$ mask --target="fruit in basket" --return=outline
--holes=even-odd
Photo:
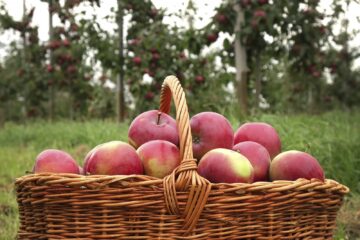
[[[266,123],[262,122],[252,122],[241,125],[235,133],[234,140],[234,144],[245,141],[253,141],[258,143],[262,145],[267,149],[269,153],[271,158],[273,158],[281,152],[281,142],[278,134],[275,129],[270,125]]]
[[[157,110],[151,110],[142,113],[135,118],[132,122],[129,128],[128,135],[129,143],[137,149],[138,147],[147,142],[153,140],[165,140],[171,142],[177,146],[179,145],[179,136],[176,121],[172,117],[165,113],[161,112]]]
[[[134,148],[128,144],[124,142],[120,141],[111,141],[97,146],[91,150],[85,159],[84,168],[84,172],[87,174],[112,175],[124,175],[139,174],[143,174],[143,166],[141,161]]]
[[[88,174],[86,167],[88,164],[88,162],[92,154],[96,149],[102,145],[101,143],[100,145],[98,145],[89,151],[86,155],[84,159],[83,169],[83,173],[84,175]]]
[[[235,145],[234,145],[233,149],[243,155],[249,160],[252,165],[254,169],[254,182],[259,181],[268,181],[269,179],[269,170],[271,159],[269,154],[266,148],[260,144],[255,142],[249,141],[244,141],[246,142],[241,142]]]
[[[292,150],[281,153],[273,159],[270,165],[270,176],[271,180],[290,180],[292,181],[301,178],[309,179],[316,178],[324,181],[324,173],[322,168],[318,162],[314,157],[307,153],[295,150]]]
[[[36,158],[35,164],[33,169],[34,173],[46,172],[57,173],[70,173],[79,174],[79,167],[75,160],[73,159],[71,155],[64,151],[55,149],[49,149],[42,151]]]
[[[193,141],[193,149],[194,157],[199,160],[205,154],[209,151],[216,148],[221,148],[232,149],[234,141],[233,129],[229,121],[225,117],[220,114],[213,112],[202,112],[195,115],[191,118],[190,123]]]
[[[205,178],[214,183],[236,183],[240,182],[245,183],[252,183],[254,178],[254,169],[250,162],[246,157],[239,153],[235,151],[227,149],[221,148],[217,148],[219,149],[214,149],[206,153],[201,159],[198,166],[198,173]]]
[[[137,150],[137,152],[143,164],[145,174],[153,177],[162,178],[170,174],[180,163],[180,155],[179,150],[176,145],[170,142],[163,140],[152,140],[140,146]]]

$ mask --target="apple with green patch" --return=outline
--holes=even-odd
[[[259,181],[268,181],[269,179],[269,169],[271,161],[270,155],[265,147],[258,143],[250,141],[244,141],[246,142],[241,142],[235,145],[234,144],[233,150],[234,150],[245,156],[251,163],[254,169],[254,182]]]
[[[162,178],[170,174],[180,163],[180,155],[179,150],[176,145],[167,141],[163,140],[152,140],[140,146],[137,150],[137,152],[143,164],[145,174],[153,177]]]
[[[33,172],[36,173],[46,172],[57,173],[70,173],[79,174],[79,167],[78,165],[71,155],[64,151],[56,149],[49,149],[42,151],[36,158],[35,164],[33,168]]]
[[[254,179],[254,169],[250,162],[246,157],[239,153],[235,151],[227,149],[221,148],[217,148],[219,149],[214,149],[205,154],[201,159],[198,166],[198,173],[205,178],[214,183],[252,183]]]
[[[319,163],[314,157],[307,153],[295,150],[292,150],[281,153],[273,159],[270,165],[270,176],[271,180],[288,180],[293,181],[299,178],[304,178],[309,180],[313,178],[319,179],[324,181],[324,171]]]
[[[84,170],[85,174],[111,175],[120,175],[143,174],[144,171],[142,163],[134,148],[128,144],[124,142],[120,141],[112,141],[99,145],[90,151],[85,159]]]

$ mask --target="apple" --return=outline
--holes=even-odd
[[[242,7],[246,7],[250,5],[251,5],[251,0],[241,0],[241,3],[240,3]]]
[[[145,98],[148,102],[149,101],[153,100],[154,96],[154,93],[152,91],[148,91],[145,95]]]
[[[88,162],[90,158],[93,153],[98,147],[102,146],[102,144],[98,145],[89,151],[86,155],[84,159],[83,167],[83,171],[84,175],[90,174],[89,173],[87,167],[88,166]]]
[[[84,169],[85,173],[89,174],[110,175],[124,175],[139,174],[143,174],[143,166],[141,160],[137,154],[135,149],[127,143],[120,141],[111,141],[97,146],[89,152],[85,158]]]
[[[201,84],[205,82],[205,80],[204,76],[200,75],[197,75],[195,78],[196,83]]]
[[[151,61],[156,62],[160,59],[160,54],[156,52],[152,53],[152,56]]]
[[[252,122],[243,124],[239,127],[235,134],[234,140],[234,144],[245,141],[253,141],[258,143],[262,145],[267,149],[269,153],[271,158],[273,158],[281,152],[281,142],[278,134],[274,128],[270,125],[266,123],[262,122]]]
[[[47,72],[50,73],[54,72],[54,67],[50,64],[49,64],[45,67],[47,68]]]
[[[235,145],[234,144],[233,150],[237,151],[248,159],[252,165],[254,169],[254,182],[259,181],[268,181],[269,179],[269,170],[271,159],[269,154],[266,148],[258,143],[250,141],[244,141],[246,142],[241,142]]]
[[[56,149],[49,149],[42,151],[36,158],[35,164],[33,169],[34,173],[46,172],[59,173],[70,173],[79,174],[79,167],[75,160],[72,157],[72,156],[64,151]]]
[[[266,12],[263,10],[256,10],[253,15],[255,16],[253,17],[265,18],[266,16]]]
[[[176,145],[170,142],[163,140],[152,140],[140,146],[137,150],[137,152],[143,164],[145,174],[153,177],[162,178],[170,174],[180,163],[180,155],[179,150]]]
[[[137,116],[132,122],[129,128],[128,135],[129,143],[136,149],[143,144],[149,141],[154,140],[166,140],[173,143],[177,146],[179,145],[179,136],[176,121],[172,117],[165,113],[161,112],[157,110],[149,110],[151,111],[144,112]]]
[[[142,61],[141,57],[137,56],[135,56],[135,58],[134,56],[132,60],[135,65],[141,65]]]
[[[258,0],[258,2],[261,6],[262,5],[268,4],[268,0]]]
[[[217,148],[219,149],[214,149],[206,153],[201,159],[198,166],[198,173],[205,178],[214,183],[252,183],[254,178],[254,171],[253,167],[250,162],[246,157],[239,153],[235,151],[227,149],[221,148]]]
[[[191,118],[190,122],[191,130],[193,138],[193,153],[195,158],[199,160],[204,154],[213,149],[218,148],[223,148],[232,149],[234,141],[233,129],[229,121],[225,117],[220,114],[213,112],[203,112],[195,115]]]
[[[216,33],[209,33],[207,36],[207,41],[208,43],[212,43],[216,41],[218,38],[218,34]]]
[[[288,180],[293,181],[299,178],[303,178],[308,179],[316,178],[324,181],[324,173],[322,168],[318,162],[314,157],[307,153],[295,150],[292,150],[281,153],[273,159],[270,165],[270,176],[271,180]]]
[[[226,15],[222,14],[217,14],[216,17],[217,22],[219,22],[221,24],[226,24],[228,21],[228,19]]]

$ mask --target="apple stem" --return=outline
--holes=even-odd
[[[160,121],[161,113],[159,110],[157,120],[157,125],[159,125]]]

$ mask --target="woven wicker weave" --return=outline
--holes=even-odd
[[[83,176],[71,174],[30,174],[17,179],[16,186],[20,217],[19,239],[147,239],[258,239],[332,239],[337,212],[342,203],[343,196],[348,192],[348,188],[332,180],[321,181],[300,179],[296,181],[258,182],[250,184],[212,184],[197,174],[196,170],[197,166],[192,154],[192,139],[189,124],[189,117],[184,93],[177,79],[171,75],[164,80],[161,98],[160,111],[169,112],[172,97],[176,107],[176,118],[180,134],[181,165],[170,175],[163,179],[137,175],[127,176]]]

